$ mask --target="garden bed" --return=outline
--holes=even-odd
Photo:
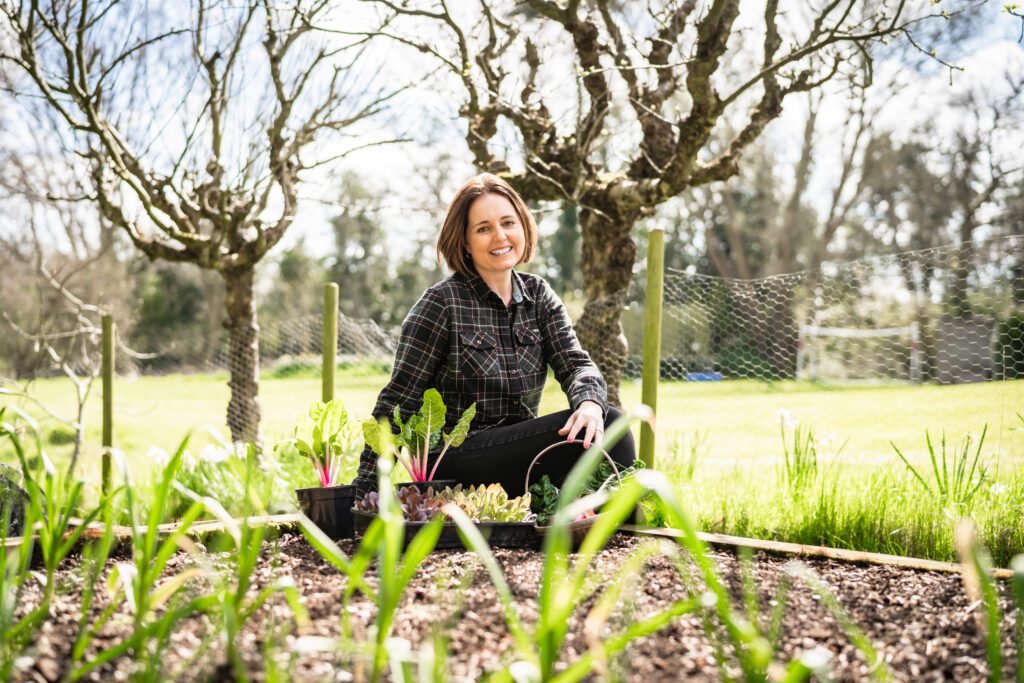
[[[985,680],[988,671],[983,639],[977,631],[974,612],[958,575],[824,560],[807,562],[826,582],[888,662],[899,680]],[[448,668],[455,680],[476,680],[499,665],[512,646],[500,603],[490,580],[472,553],[451,550],[434,552],[421,567],[403,597],[392,634],[417,647],[437,626],[448,633]],[[346,581],[299,536],[287,533],[267,546],[255,573],[256,589],[290,575],[303,597],[313,624],[302,634],[287,632],[278,653],[298,650],[290,676],[297,680],[351,680],[338,673],[352,668],[334,652],[315,651],[340,633],[340,597]],[[714,651],[697,616],[684,616],[655,635],[642,638],[611,663],[630,680],[719,680]],[[832,668],[839,680],[868,680],[868,667],[832,615],[811,590],[797,581],[789,591],[780,645],[787,658],[820,645],[833,653]],[[18,676],[24,680],[58,680],[77,632],[80,597],[78,558],[60,568],[61,593],[30,654],[33,662]],[[224,678],[222,646],[208,637],[215,630],[203,617],[183,622],[163,657],[166,675],[185,679]],[[610,622],[614,627],[663,608],[686,593],[672,560],[660,555],[650,560]],[[495,549],[495,553],[527,624],[535,620],[542,554],[534,550]],[[283,600],[274,598],[249,621],[239,640],[250,670],[261,679],[265,642],[271,622],[288,626],[291,612]],[[765,609],[779,582],[786,559],[759,553],[753,563],[758,591]],[[645,540],[619,534],[595,562],[595,581],[606,577]],[[588,648],[583,622],[592,599],[573,616],[563,660],[570,661]],[[371,601],[358,596],[350,607],[355,637],[365,639],[375,611]],[[100,650],[119,642],[131,629],[126,616],[107,625],[91,646]],[[738,563],[731,553],[716,551],[711,555],[735,592],[739,589]],[[1014,616],[1006,599],[1003,650],[1009,679],[1015,657],[1011,639]],[[122,659],[94,673],[94,680],[110,680],[117,672],[128,673],[132,662]],[[195,560],[179,553],[167,571],[176,574]],[[31,588],[19,609],[29,609],[38,598],[38,588]],[[215,565],[224,558],[211,553],[203,558]],[[356,546],[344,541],[341,548],[351,554]],[[377,585],[372,569],[366,580],[372,588]],[[92,611],[103,609],[103,597]]]

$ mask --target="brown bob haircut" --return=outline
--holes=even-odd
[[[450,205],[438,238],[436,247],[439,260],[443,258],[449,269],[466,277],[473,275],[475,271],[467,254],[467,243],[468,211],[474,200],[486,194],[497,194],[503,196],[510,201],[524,230],[525,244],[523,256],[519,263],[527,263],[532,260],[537,240],[537,225],[525,203],[518,193],[506,181],[495,175],[488,173],[483,173],[469,179],[459,190]]]

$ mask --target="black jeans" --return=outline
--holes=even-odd
[[[450,449],[436,470],[435,479],[453,479],[466,486],[495,483],[501,484],[511,498],[525,494],[525,478],[531,462],[541,450],[557,442],[566,441],[567,437],[558,433],[573,411],[565,410],[511,425],[491,428],[470,436],[460,447]],[[555,485],[560,487],[573,466],[584,451],[581,431],[577,443],[553,449],[537,462],[530,475],[530,484],[539,480],[543,474],[548,474]],[[606,451],[620,468],[632,465],[636,458],[635,444],[631,432],[627,434]],[[610,406],[605,419],[606,426],[615,421],[622,413]]]

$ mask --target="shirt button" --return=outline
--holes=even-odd
[[[517,374],[517,370],[516,368],[512,368],[510,371],[510,374]]]

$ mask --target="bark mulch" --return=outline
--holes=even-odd
[[[989,676],[984,642],[976,623],[978,605],[970,603],[958,575],[874,565],[856,565],[827,560],[806,562],[826,583],[890,665],[899,681],[983,681]],[[475,681],[509,661],[513,648],[496,592],[475,555],[459,551],[436,551],[425,563],[404,596],[392,633],[417,647],[435,633],[447,634],[448,668],[454,681]],[[244,630],[240,643],[254,678],[262,678],[264,645],[273,624],[278,626],[278,659],[291,659],[293,680],[351,680],[363,664],[317,648],[340,634],[340,597],[346,582],[300,536],[286,534],[268,546],[257,572],[258,588],[289,574],[300,590],[313,623],[302,635],[287,627],[290,612],[282,599],[275,599],[257,613]],[[608,663],[610,673],[629,681],[721,680],[714,649],[697,615],[687,615],[654,635],[635,641],[625,654]],[[837,621],[809,587],[796,580],[788,591],[780,647],[786,658],[820,647],[831,653],[831,667],[836,680],[870,680],[869,668]],[[73,562],[61,570],[62,592],[17,677],[22,680],[55,681],[64,674],[70,650],[78,631],[79,571]],[[200,616],[181,624],[161,658],[167,679],[194,680],[230,678],[215,625]],[[658,553],[631,582],[622,605],[607,627],[606,634],[619,630],[628,619],[641,619],[688,595],[675,560]],[[541,554],[535,550],[494,550],[517,600],[521,617],[529,625],[536,620]],[[788,559],[758,553],[754,558],[754,572],[764,614],[768,613]],[[594,581],[610,581],[620,563],[647,540],[620,535],[596,559]],[[577,610],[571,624],[562,661],[569,662],[588,649],[583,623],[593,599]],[[1014,630],[1016,617],[1003,585],[1005,678],[1012,679],[1015,667]],[[350,606],[354,637],[365,640],[375,613],[370,601],[358,596]],[[93,645],[101,649],[117,642],[129,631],[127,611],[122,610]],[[724,551],[712,555],[735,593],[740,588],[738,558]],[[91,680],[126,680],[135,665],[127,657],[93,675]],[[168,571],[176,573],[195,560],[181,553]],[[225,565],[225,557],[211,553],[205,561]],[[34,598],[31,590],[20,609],[30,609]],[[352,553],[354,544],[343,541],[342,549]]]

